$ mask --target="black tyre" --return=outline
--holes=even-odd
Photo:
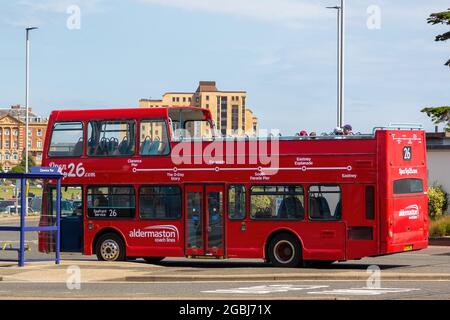
[[[289,234],[280,234],[272,238],[269,244],[268,249],[268,256],[270,261],[274,266],[279,267],[289,267],[291,268],[300,266],[302,262],[302,255],[300,242],[293,235]]]
[[[148,263],[156,263],[161,261],[166,257],[143,257],[144,260]]]
[[[305,261],[305,265],[306,267],[317,268],[325,268],[330,266],[336,261],[334,260],[311,260],[309,261]]]
[[[98,240],[96,244],[96,253],[98,260],[103,261],[124,261],[126,256],[125,253],[125,246],[123,241],[121,237],[114,233],[109,233],[101,236]]]

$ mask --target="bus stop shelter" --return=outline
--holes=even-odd
[[[55,263],[60,264],[60,235],[61,189],[61,180],[63,176],[56,168],[48,167],[33,167],[30,173],[0,173],[0,178],[7,179],[15,179],[20,181],[20,221],[18,226],[0,226],[0,231],[13,232],[19,232],[20,234],[18,247],[2,248],[6,250],[18,252],[18,260],[0,260],[1,261],[18,262],[18,266],[24,266],[25,262],[40,261],[50,261],[50,259],[25,259],[25,232],[36,232],[43,231],[56,233],[55,254]],[[27,188],[27,181],[31,179],[54,180],[56,181],[56,216],[55,225],[51,226],[26,226],[27,199],[28,195]]]

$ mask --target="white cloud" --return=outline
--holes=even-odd
[[[189,11],[197,11],[241,17],[279,24],[290,27],[298,28],[304,26],[308,20],[324,17],[329,18],[328,12],[324,7],[323,3],[300,0],[205,0],[139,0],[145,3],[176,8]]]

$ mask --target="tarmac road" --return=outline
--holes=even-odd
[[[52,263],[30,263],[21,269],[14,263],[0,262],[0,299],[34,299],[38,298],[79,299],[207,299],[239,300],[244,299],[412,299],[450,299],[450,247],[441,247],[435,246],[421,251],[336,263],[326,268],[275,268],[259,260],[191,260],[183,258],[168,258],[155,265],[145,263],[141,259],[125,262],[98,262],[94,256],[87,257],[80,254],[62,254],[62,265],[57,266]],[[27,240],[31,247],[31,251],[27,252],[27,258],[43,257],[37,250],[37,233],[27,234]],[[12,239],[10,233],[0,231],[0,244]],[[373,278],[373,272],[366,270],[371,266],[379,271],[380,278]],[[0,258],[4,259],[6,254],[16,258],[16,254],[12,252],[0,252]],[[71,267],[79,270],[79,278],[73,273]]]

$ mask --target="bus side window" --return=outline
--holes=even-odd
[[[163,120],[142,120],[140,126],[140,138],[139,151],[140,155],[151,155],[149,156],[168,155],[170,152],[170,146],[166,122]]]
[[[88,127],[88,137],[87,154],[90,156],[129,156],[134,154],[134,122],[129,120],[127,121],[90,121]]]
[[[246,214],[246,197],[245,186],[241,185],[231,185],[228,190],[228,215],[229,219],[234,220],[240,220],[245,218]]]
[[[340,220],[342,213],[341,191],[339,186],[327,185],[315,185],[309,187],[309,216],[311,220]]]
[[[375,219],[375,190],[374,186],[366,186],[365,193],[365,211],[366,219],[371,220]]]
[[[78,157],[82,155],[83,151],[83,126],[81,122],[58,122],[54,124],[51,136],[50,146],[48,152],[48,157]]]

